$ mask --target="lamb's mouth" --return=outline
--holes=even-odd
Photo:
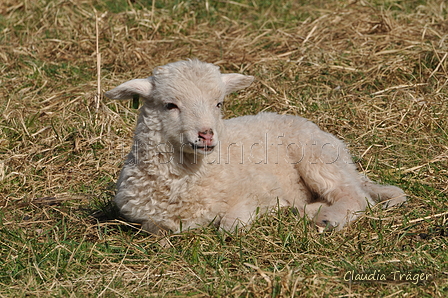
[[[198,150],[200,150],[206,152],[212,152],[214,150],[215,146],[200,146],[196,144],[192,143],[190,143],[191,146],[195,152]]]

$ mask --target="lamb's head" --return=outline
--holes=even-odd
[[[234,73],[228,74],[221,74],[218,67],[212,64],[201,62],[197,60],[189,60],[172,63],[158,67],[153,72],[153,76],[145,79],[137,79],[126,82],[106,93],[106,96],[112,99],[126,99],[131,98],[135,95],[139,95],[144,101],[144,107],[157,111],[158,119],[161,123],[164,136],[172,145],[186,153],[193,153],[206,154],[212,151],[219,142],[223,127],[221,116],[221,107],[225,95],[247,87],[252,83],[253,77]]]

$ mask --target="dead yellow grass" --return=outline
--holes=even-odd
[[[225,72],[241,72],[256,76],[256,83],[246,91],[227,99],[225,116],[232,117],[266,110],[301,115],[310,119],[347,142],[361,169],[377,180],[399,185],[411,196],[406,208],[366,216],[355,228],[330,237],[328,242],[353,254],[363,248],[373,254],[366,259],[374,260],[374,244],[369,242],[383,237],[404,247],[401,253],[388,246],[386,252],[398,260],[427,258],[419,268],[438,262],[429,250],[446,251],[446,224],[448,170],[448,34],[447,4],[441,0],[431,0],[408,4],[397,1],[311,1],[306,6],[294,1],[268,5],[253,2],[169,1],[116,1],[127,8],[112,12],[108,1],[86,0],[64,1],[7,1],[0,2],[0,97],[4,99],[0,105],[0,208],[3,229],[23,228],[26,236],[43,242],[63,236],[52,230],[60,221],[67,220],[71,235],[81,243],[106,243],[132,251],[138,246],[148,254],[144,262],[129,262],[127,254],[105,254],[104,263],[98,261],[73,279],[42,278],[44,285],[70,289],[80,286],[85,293],[94,292],[98,296],[120,296],[120,285],[141,294],[148,286],[154,294],[195,292],[199,296],[213,293],[209,289],[222,284],[223,275],[231,280],[222,295],[236,296],[280,293],[291,297],[297,290],[312,295],[376,295],[366,286],[341,284],[334,261],[335,255],[325,256],[320,240],[309,240],[309,245],[293,252],[287,250],[275,235],[276,226],[270,230],[263,221],[253,233],[241,237],[248,248],[239,253],[250,255],[239,266],[231,262],[239,258],[237,237],[215,246],[211,241],[215,235],[172,236],[173,245],[190,252],[198,248],[229,265],[217,273],[206,266],[203,272],[190,268],[188,264],[160,249],[155,240],[132,229],[122,237],[115,227],[127,227],[106,205],[113,195],[113,185],[132,138],[136,112],[128,102],[97,101],[97,39],[99,43],[101,89],[105,91],[129,79],[149,76],[155,66],[182,59],[195,57],[221,66]],[[439,280],[428,286],[427,292],[421,288],[401,289],[384,286],[380,290],[392,296],[406,293],[441,296],[448,291],[440,282],[446,281],[447,257],[445,252],[439,264]],[[404,234],[436,236],[439,226],[445,229],[440,239],[419,247]],[[30,274],[29,284],[37,289],[31,295],[44,296],[53,293]],[[372,221],[392,228],[389,237],[372,228]],[[307,232],[296,231],[298,241],[304,241]],[[11,288],[21,290],[25,285],[17,281]],[[5,257],[8,261],[7,244],[2,243]],[[105,218],[99,223],[88,215]],[[413,247],[416,253],[408,253],[405,247]],[[321,264],[311,269],[306,266],[317,262]],[[222,252],[224,246],[236,249]],[[171,258],[165,265],[162,260]]]

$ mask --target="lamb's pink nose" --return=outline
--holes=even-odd
[[[207,129],[209,130],[206,130],[198,132],[199,138],[201,138],[202,139],[205,146],[211,146],[212,144],[213,136],[214,134],[212,129]]]

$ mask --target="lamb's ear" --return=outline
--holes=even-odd
[[[221,74],[222,81],[223,81],[226,87],[226,95],[231,93],[242,89],[247,87],[253,82],[254,78],[253,76],[248,76],[240,74],[235,73],[231,73],[229,74]]]
[[[150,94],[153,87],[152,82],[152,77],[142,79],[136,79],[128,81],[111,90],[106,92],[105,94],[108,98],[113,99],[133,99],[134,95],[138,95],[144,97],[148,97]]]

